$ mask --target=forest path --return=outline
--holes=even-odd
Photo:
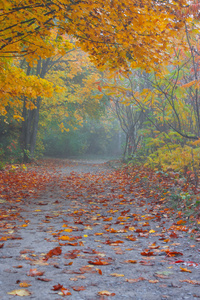
[[[47,189],[36,198],[29,198],[19,204],[20,210],[19,217],[12,221],[6,221],[7,235],[12,234],[13,238],[5,240],[0,251],[1,256],[0,269],[0,299],[5,300],[16,297],[7,293],[17,289],[17,294],[28,293],[26,298],[47,300],[56,299],[63,299],[63,295],[73,300],[87,300],[106,299],[110,298],[114,300],[129,299],[143,300],[172,299],[193,299],[200,298],[200,251],[199,243],[192,239],[187,226],[178,225],[168,210],[164,210],[159,199],[153,199],[150,191],[126,174],[110,168],[104,161],[71,160],[65,162],[64,167],[61,161],[53,172],[57,174],[53,181],[49,183]]]

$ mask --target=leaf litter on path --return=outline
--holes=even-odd
[[[57,173],[58,168],[54,162],[50,163],[52,170],[45,169],[44,174],[26,173],[27,177],[34,181],[34,189],[31,189],[31,180],[27,180],[25,198],[16,188],[16,194],[12,189],[9,197],[7,192],[3,198],[8,200],[3,210],[2,216],[4,233],[1,246],[1,251],[3,255],[3,288],[0,292],[0,298],[7,300],[7,293],[13,292],[12,295],[30,293],[32,298],[39,299],[43,294],[48,295],[48,299],[55,299],[55,295],[67,296],[75,300],[78,292],[82,299],[90,300],[99,297],[110,296],[114,299],[123,299],[123,295],[130,299],[161,299],[162,295],[176,299],[183,299],[184,295],[196,295],[190,286],[199,286],[198,266],[200,262],[198,241],[187,239],[195,233],[184,220],[165,204],[157,190],[149,189],[142,182],[133,180],[136,172],[131,175],[124,170],[113,170],[99,164],[75,163],[70,161],[63,161],[60,167],[59,177]],[[14,287],[16,282],[24,279],[27,274],[30,280],[29,291],[25,289],[18,290]],[[165,288],[171,281],[180,288],[171,290]],[[153,174],[146,172],[145,176],[149,176],[149,180],[153,182]],[[37,264],[42,266],[42,271],[32,267]],[[138,177],[144,175],[144,170],[137,172]],[[16,177],[12,173],[11,180]],[[39,277],[45,274],[47,278]],[[73,280],[77,283],[75,287]]]

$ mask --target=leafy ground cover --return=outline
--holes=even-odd
[[[153,172],[147,169],[128,167],[117,169],[110,167],[110,163],[78,160],[47,160],[39,162],[37,166],[20,167],[12,166],[1,172],[1,232],[0,243],[2,276],[0,280],[0,299],[13,299],[16,295],[30,297],[34,299],[60,299],[64,297],[72,299],[169,299],[194,299],[200,297],[199,288],[200,249],[199,244],[200,239],[199,230],[199,191],[191,186],[191,182],[175,175],[158,172]],[[190,206],[188,215],[186,209]]]

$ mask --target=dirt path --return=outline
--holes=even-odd
[[[153,300],[162,299],[195,299],[200,298],[200,244],[191,239],[191,233],[187,226],[177,225],[177,220],[173,220],[169,213],[161,208],[159,201],[151,198],[142,187],[128,177],[108,168],[102,161],[95,162],[76,160],[69,162],[68,167],[61,167],[57,170],[59,174],[56,181],[49,185],[46,191],[41,194],[37,199],[27,199],[25,204],[20,204],[20,216],[10,224],[10,233],[15,235],[14,239],[8,239],[0,250],[1,257],[0,264],[0,299],[5,300],[17,297],[6,293],[19,290],[15,293],[31,293],[25,298],[46,300],[55,299],[63,299],[63,294],[72,293],[65,297],[73,300],[120,299]]]

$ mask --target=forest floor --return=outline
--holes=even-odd
[[[200,223],[197,218],[192,222],[183,216],[181,211],[172,209],[159,189],[153,189],[154,183],[152,176],[144,175],[140,179],[140,174],[135,171],[134,176],[123,170],[114,169],[106,161],[62,160],[48,160],[35,167],[24,168],[14,166],[7,170],[0,172],[1,194],[0,203],[1,207],[0,266],[0,300],[14,299],[18,295],[26,298],[47,300],[68,298],[74,300],[133,299],[140,300],[174,299],[200,299],[200,241],[198,227]],[[164,182],[167,196],[169,183]],[[199,215],[194,209],[194,214]],[[162,177],[158,182],[162,183]]]

